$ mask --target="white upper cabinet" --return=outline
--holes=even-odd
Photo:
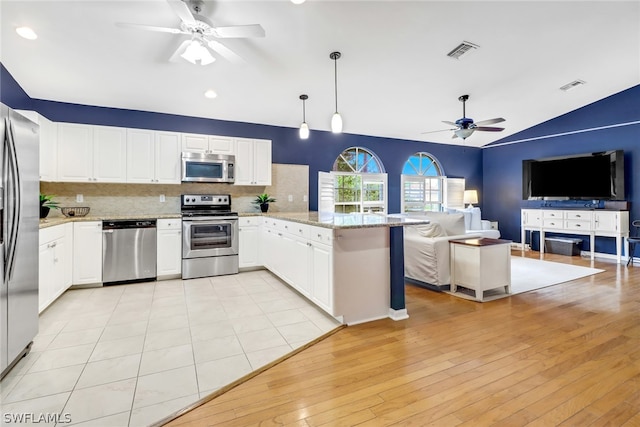
[[[16,111],[28,118],[39,125],[39,137],[40,159],[39,163],[40,167],[39,175],[41,181],[56,181],[57,177],[57,123],[49,120],[35,111],[27,110],[18,110]]]
[[[118,183],[126,182],[126,129],[116,127],[98,126],[94,126],[93,133],[93,175],[94,181]]]
[[[271,185],[271,178],[272,144],[271,140],[250,139],[238,138],[236,141],[235,185],[260,185],[262,186]]]
[[[167,184],[181,184],[181,162],[180,137],[180,133],[161,131],[155,131],[155,175],[156,183]]]
[[[126,133],[124,128],[64,123],[58,123],[58,181],[87,182],[126,182]]]
[[[195,152],[211,154],[218,154],[235,155],[235,143],[234,138],[230,137],[205,135],[199,134],[182,134],[182,152]]]
[[[180,184],[180,133],[135,129],[127,129],[127,182],[134,183],[149,183]]]

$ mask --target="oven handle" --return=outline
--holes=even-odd
[[[215,216],[217,217],[193,217],[183,218],[183,222],[192,222],[213,221],[237,221],[239,217],[235,216],[231,217],[219,216]]]

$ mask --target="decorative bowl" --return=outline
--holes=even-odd
[[[61,212],[64,216],[69,217],[81,217],[85,216],[89,213],[90,209],[89,207],[61,207]]]

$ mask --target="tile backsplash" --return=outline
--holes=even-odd
[[[91,208],[90,215],[135,215],[135,213],[148,214],[171,214],[180,212],[180,194],[232,194],[232,210],[242,213],[249,212],[260,212],[259,206],[251,203],[259,193],[267,193],[276,199],[275,203],[270,204],[269,212],[308,212],[309,169],[307,165],[272,164],[272,186],[239,186],[224,184],[183,183],[179,185],[165,184],[117,184],[50,182],[40,182],[40,193],[54,195],[54,200],[58,201],[61,207],[87,206]],[[61,216],[59,210],[51,210],[50,217]],[[82,194],[83,202],[76,202],[77,194]],[[160,195],[164,195],[165,201],[160,203]]]

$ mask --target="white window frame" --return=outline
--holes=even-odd
[[[357,151],[364,151],[371,155],[371,158],[356,170],[351,164],[347,163],[353,171],[351,172],[341,171],[319,172],[318,179],[318,210],[322,212],[336,212],[336,207],[349,206],[356,206],[357,210],[352,213],[388,212],[388,176],[384,171],[384,167],[381,161],[377,155],[368,149],[361,147],[349,147],[339,155],[336,161],[341,157],[345,160],[344,152],[355,149]],[[336,193],[338,189],[338,181],[340,176],[350,176],[359,177],[360,187],[355,189],[359,195],[357,200],[342,202],[336,201]],[[365,191],[368,184],[381,185],[381,200],[369,201],[365,200]],[[371,173],[361,172],[370,161],[376,161],[382,173]],[[334,160],[334,167],[336,163]]]
[[[401,212],[405,213],[412,212],[437,211],[443,211],[449,208],[463,208],[463,194],[465,186],[465,182],[464,178],[449,178],[444,175],[442,167],[436,157],[426,152],[418,152],[410,156],[404,164],[409,164],[416,174],[401,174]],[[427,157],[429,160],[429,167],[423,167],[421,160],[418,169],[409,161],[413,156]],[[422,194],[412,194],[412,198],[418,200],[408,202],[409,197],[406,192],[406,184],[412,183],[419,187],[416,191]],[[438,175],[423,175],[433,168],[434,166]]]

